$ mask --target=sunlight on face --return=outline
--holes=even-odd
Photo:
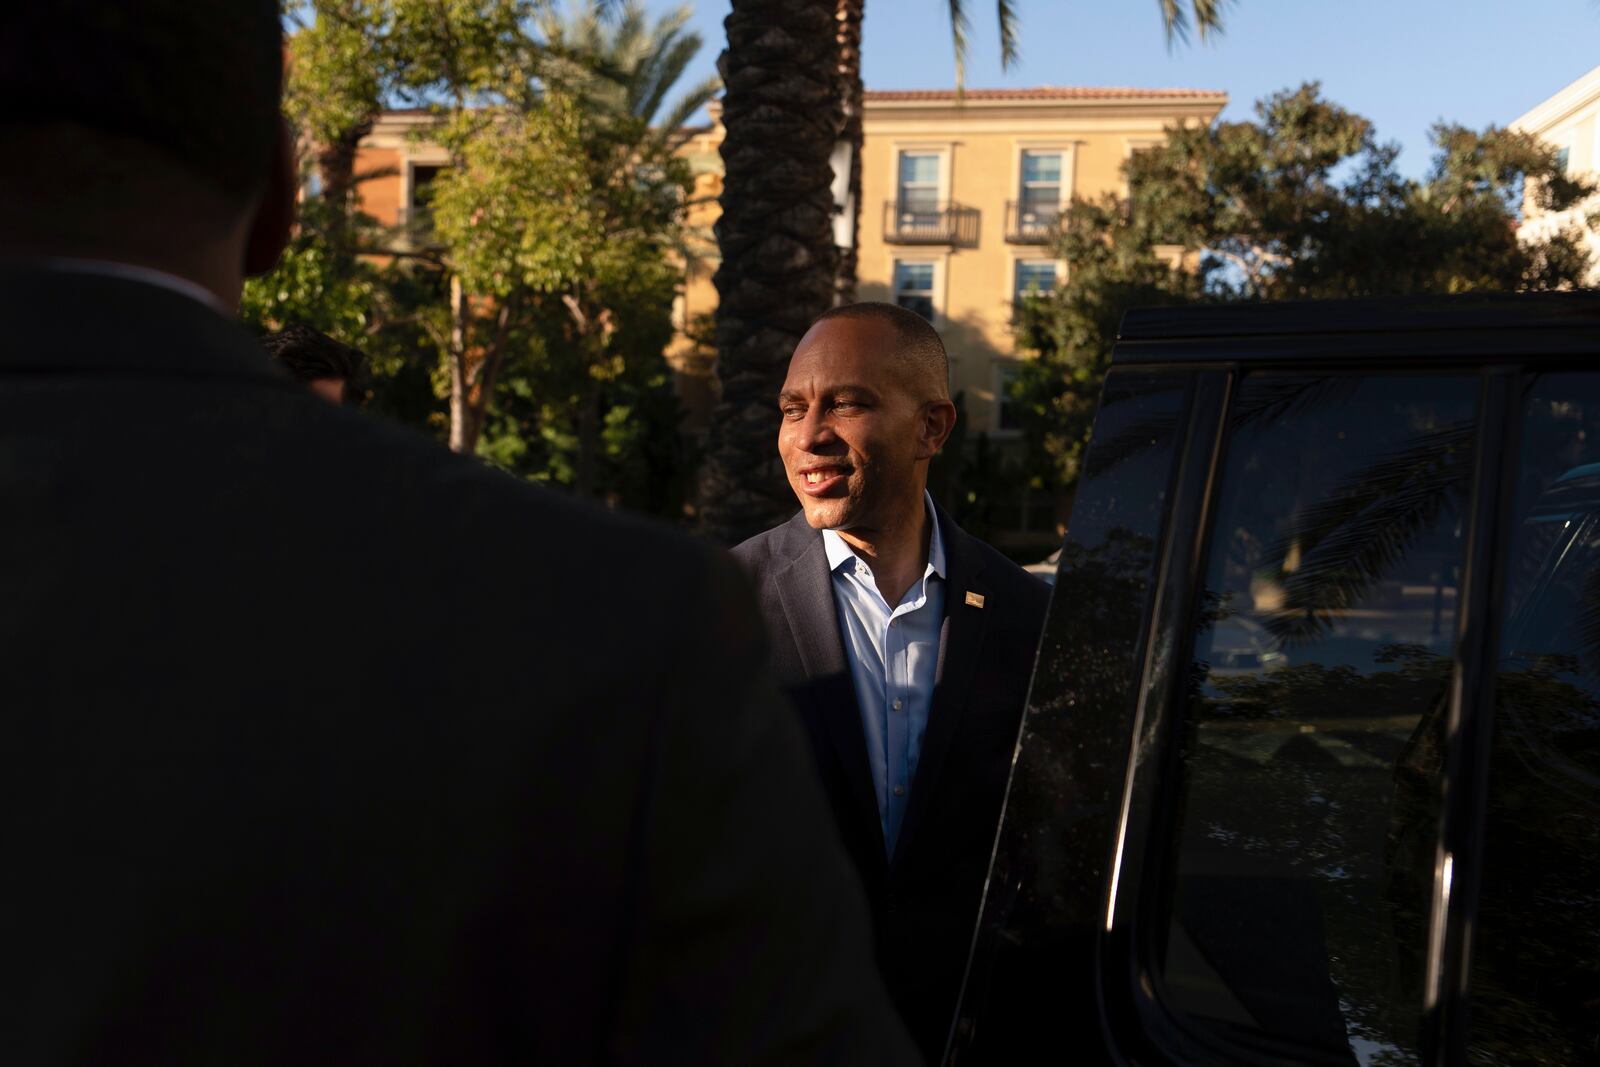
[[[918,476],[919,416],[921,406],[894,354],[897,340],[892,325],[875,319],[831,318],[815,324],[796,348],[779,400],[781,415],[778,446],[790,485],[814,529],[882,528],[910,508],[921,508],[921,480]]]

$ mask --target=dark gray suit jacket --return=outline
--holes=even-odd
[[[376,419],[318,401],[280,374],[238,324],[166,289],[96,275],[0,272],[0,784],[0,1027],[9,1063],[903,1063],[913,1055],[872,970],[866,912],[791,719],[770,684],[754,606],[732,562],[686,539],[530,488]]]
[[[879,958],[898,1009],[930,1062],[942,1056],[966,962],[1050,589],[954,523],[943,510],[936,508],[949,568],[935,690],[907,810],[892,862],[887,858],[852,678],[838,626],[831,578],[822,537],[801,515],[738,546],[734,554],[756,579],[759,604],[771,635],[779,684],[794,700],[807,730],[836,821],[873,906]],[[968,592],[983,597],[982,608],[967,603]]]

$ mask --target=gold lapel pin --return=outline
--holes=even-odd
[[[985,606],[985,595],[969,591],[965,595],[965,604],[981,609]]]

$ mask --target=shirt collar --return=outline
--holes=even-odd
[[[161,287],[183,295],[202,304],[219,313],[232,318],[236,313],[226,307],[211,291],[192,281],[151,267],[112,261],[63,257],[50,257],[31,262],[43,269],[62,273],[95,274]]]
[[[931,530],[927,565],[924,576],[930,573],[944,579],[947,575],[945,549],[936,511],[930,493],[925,490],[924,495],[925,508]],[[835,529],[823,529],[822,534],[830,571],[836,573],[843,564],[857,560],[857,556]]]

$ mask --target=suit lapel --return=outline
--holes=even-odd
[[[928,807],[971,690],[991,612],[967,603],[966,595],[973,592],[986,599],[990,591],[968,537],[939,509],[937,513],[945,546],[948,575],[945,590],[945,617],[942,625],[933,698],[908,805],[897,843],[893,865],[897,867],[905,856]]]
[[[830,573],[823,540],[798,516],[799,530],[792,522],[789,531],[795,552],[788,566],[774,573],[773,579],[808,682],[805,688],[807,699],[845,775],[858,816],[870,827],[869,837],[878,842],[876,855],[884,855],[881,820],[873,789],[864,733],[852,677],[839,631]]]

